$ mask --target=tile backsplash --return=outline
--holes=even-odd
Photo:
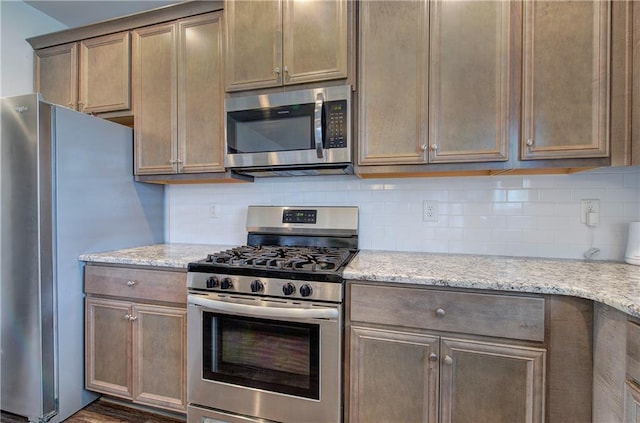
[[[166,190],[167,226],[167,241],[238,245],[246,243],[245,217],[247,205],[354,205],[359,207],[360,225],[360,248],[364,249],[569,258],[582,259],[584,253],[592,247],[600,249],[593,259],[608,260],[623,260],[626,243],[628,222],[640,220],[640,166],[626,168],[605,168],[586,173],[555,175],[396,179],[361,180],[354,176],[276,178],[258,179],[252,184],[171,185]],[[580,222],[581,199],[600,199],[600,221],[596,227],[591,228]],[[436,221],[423,221],[424,201],[436,206]]]

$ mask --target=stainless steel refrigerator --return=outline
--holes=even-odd
[[[163,186],[136,183],[133,179],[133,136],[130,128],[43,102],[37,94],[1,98],[1,157],[0,166],[1,206],[0,210],[1,230],[1,295],[0,408],[4,411],[28,417],[31,421],[61,421],[95,399],[96,395],[84,390],[84,335],[83,264],[77,260],[80,254],[163,242],[164,233]]]

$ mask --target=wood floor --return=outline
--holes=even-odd
[[[108,401],[102,400],[98,400],[81,410],[64,421],[66,423],[183,423],[186,421],[166,416],[151,413],[128,407]],[[22,423],[27,422],[27,419],[7,413],[2,412],[0,416],[0,423]]]

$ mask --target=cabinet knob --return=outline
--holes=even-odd
[[[430,147],[432,151],[434,151],[438,150],[438,146],[436,144],[432,144]]]
[[[127,314],[126,313],[125,318],[130,321],[134,321],[138,319],[138,317],[136,316],[131,315]]]
[[[128,283],[126,283],[128,287],[134,287],[132,286],[136,285],[136,281],[130,280],[128,281],[126,282]]]
[[[431,353],[429,356],[429,360],[434,362],[438,360],[438,355],[435,353]]]
[[[279,75],[281,71],[279,67],[276,67],[274,70],[275,74],[278,75]]]
[[[452,365],[453,361],[452,357],[451,357],[448,355],[447,354],[443,360],[445,365]]]
[[[424,144],[421,146],[421,150],[424,151],[428,150],[427,149],[427,145],[425,144]]]
[[[446,313],[444,309],[440,308],[439,307],[436,311],[436,315],[439,319],[440,318],[444,317]]]
[[[534,145],[534,141],[533,139],[529,139],[526,141],[526,145],[529,147],[532,147]]]

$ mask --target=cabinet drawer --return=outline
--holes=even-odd
[[[640,325],[631,322],[627,322],[627,374],[639,384],[640,384]]]
[[[421,288],[411,288],[353,284],[350,288],[350,306],[351,320],[356,321],[450,332],[455,332],[544,342],[544,298],[538,298],[474,293],[452,292]]]
[[[186,287],[186,272],[178,272],[159,270],[135,269],[106,266],[86,265],[85,270],[85,293],[119,297],[176,303],[186,303],[187,294]]]

